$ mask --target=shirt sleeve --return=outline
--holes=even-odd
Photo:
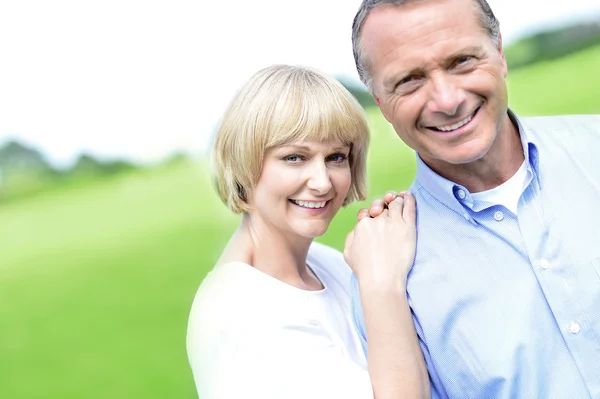
[[[220,332],[209,345],[204,345],[204,350],[192,351],[189,355],[200,399],[273,399],[277,398],[302,399],[308,398],[315,399],[345,398],[350,399],[373,399],[373,394],[367,370],[355,363],[343,353],[342,349],[320,325],[311,325],[309,322],[301,325],[289,325],[277,328],[253,328],[249,325],[243,331],[227,329]]]
[[[422,328],[420,324],[417,319],[415,319],[413,314],[413,319],[419,342],[424,358],[426,365],[429,377],[431,394],[431,399],[444,399],[449,398],[444,388],[442,381],[435,368],[435,365],[431,358],[430,351],[426,344],[422,338],[423,337]]]
[[[352,318],[354,322],[354,325],[360,339],[361,345],[366,357],[368,354],[367,348],[366,331],[363,313],[358,284],[358,280],[354,274],[352,274],[351,281],[351,306]]]
[[[431,390],[431,399],[440,399],[447,398],[442,382],[436,371],[427,346],[421,337],[423,336],[421,327],[417,320],[413,317],[421,349],[423,353],[429,375]],[[353,273],[352,275],[351,286],[351,292],[352,314],[356,330],[357,330],[365,355],[368,356],[366,330],[364,319],[357,278]]]

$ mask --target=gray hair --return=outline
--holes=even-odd
[[[377,7],[386,4],[397,6],[420,0],[363,0],[353,22],[352,29],[352,42],[354,58],[358,74],[361,80],[373,95],[372,79],[370,75],[370,66],[366,57],[361,48],[360,37],[364,23],[371,11]],[[486,0],[474,0],[477,4],[480,10],[480,22],[485,31],[487,31],[496,48],[500,42],[500,31],[499,22],[496,18],[491,8]]]

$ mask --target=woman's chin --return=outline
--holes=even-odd
[[[328,225],[324,227],[317,227],[302,229],[297,230],[296,232],[299,236],[310,239],[314,239],[323,235],[327,232],[329,225]]]

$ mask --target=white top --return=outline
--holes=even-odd
[[[508,180],[499,186],[489,190],[472,194],[472,198],[476,200],[483,201],[504,206],[516,215],[517,213],[518,204],[527,175],[526,163],[524,161],[523,163],[516,173]]]
[[[187,338],[187,351],[200,399],[278,398],[327,399],[333,398],[360,399],[373,398],[365,357],[352,321],[350,306],[350,289],[351,271],[338,251],[318,243],[312,243],[307,262],[325,288],[319,291],[307,291],[291,286],[239,261],[216,266],[203,281],[195,297],[189,320]]]

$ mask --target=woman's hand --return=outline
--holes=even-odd
[[[359,221],[355,227],[347,236],[344,252],[345,259],[356,275],[361,285],[365,284],[382,288],[392,286],[405,288],[406,278],[414,260],[416,241],[416,206],[414,196],[407,192],[399,196],[390,191],[383,200],[372,201],[371,210],[361,210],[358,215]]]
[[[347,236],[344,257],[357,276],[368,345],[368,367],[375,398],[430,398],[429,379],[424,359],[415,330],[406,292],[406,279],[414,261],[416,241],[416,206],[414,197],[409,192],[399,196],[389,192],[384,199],[374,201],[370,210],[359,212],[359,221],[355,228]]]
[[[395,191],[391,191],[387,191],[383,199],[377,199],[373,200],[369,208],[364,208],[360,209],[357,215],[357,221],[359,221],[365,217],[376,217],[380,215],[383,211],[389,204],[391,202],[398,197],[404,198],[406,192],[402,192],[398,195]]]

